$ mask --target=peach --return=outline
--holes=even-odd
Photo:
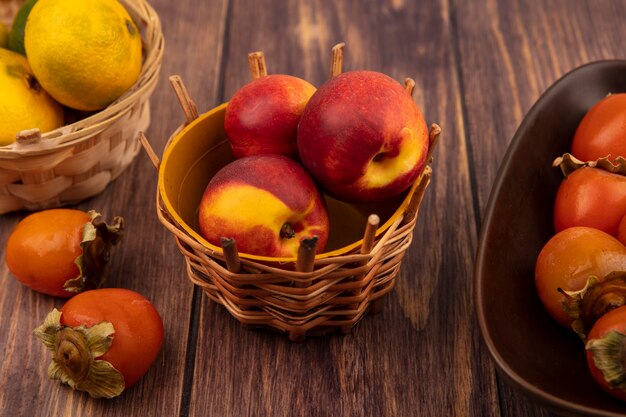
[[[278,154],[297,158],[297,146],[296,142],[298,122],[308,100],[316,90],[314,86],[306,81],[294,76],[275,74],[261,77],[250,82],[236,92],[228,104],[225,117],[225,130],[230,141],[233,153],[236,158],[253,155],[264,154]]]
[[[211,180],[207,186],[200,203],[199,212],[199,225],[202,236],[210,243],[219,246],[222,237],[235,239],[239,251],[248,254],[272,257],[297,257],[300,240],[318,236],[317,252],[322,251],[328,239],[329,227],[329,218],[324,198],[312,179],[300,164],[282,155],[255,155],[238,159],[222,168]]]
[[[409,188],[416,179],[425,163],[429,144],[427,127],[421,112],[411,97],[398,82],[383,74],[371,71],[354,71],[341,74],[322,85],[309,101],[302,115],[298,129],[297,145],[302,163],[328,194],[345,201],[358,202],[380,201],[397,195]]]

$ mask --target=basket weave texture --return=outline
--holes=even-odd
[[[138,133],[147,129],[150,122],[149,98],[158,80],[164,48],[164,41],[159,18],[153,8],[144,0],[119,0],[126,8],[140,30],[143,44],[143,65],[138,81],[118,99],[106,108],[79,121],[45,133],[39,138],[23,140],[18,139],[14,144],[0,147],[0,214],[22,209],[38,210],[75,203],[99,193],[130,164],[139,151]],[[23,1],[0,0],[0,21],[10,27],[12,19]]]
[[[259,259],[241,254],[224,249],[208,245],[189,231],[190,225],[172,205],[165,202],[166,197],[161,187],[157,187],[156,206],[159,220],[174,236],[178,246],[186,261],[186,271],[191,282],[200,287],[210,299],[222,305],[240,322],[250,326],[268,328],[286,333],[292,341],[303,341],[307,336],[324,334],[337,330],[347,333],[369,312],[379,311],[384,296],[394,288],[402,261],[411,243],[420,205],[433,171],[427,164],[406,198],[411,200],[393,209],[397,211],[389,220],[391,226],[378,232],[377,216],[369,216],[362,239],[355,244],[316,257],[309,262],[301,263],[302,258],[291,260],[265,258]],[[160,167],[161,163],[144,136],[143,143],[156,166]],[[164,176],[168,169],[160,169],[159,183],[170,184],[177,181]],[[441,132],[438,125],[431,127],[431,145]],[[174,139],[184,126],[180,127],[169,140],[166,150],[172,145]],[[219,146],[207,145],[208,152],[218,152]],[[198,138],[185,136],[187,141],[195,144]],[[188,201],[191,196],[179,190]],[[203,126],[203,135],[211,135]],[[193,148],[200,155],[202,150]]]
[[[316,260],[312,272],[300,272],[284,269],[241,258],[241,270],[237,273],[229,271],[222,254],[208,249],[184,232],[172,219],[158,197],[157,202],[158,216],[163,225],[173,233],[179,248],[186,260],[187,274],[192,283],[199,286],[212,300],[224,306],[237,320],[247,325],[265,327],[287,333],[292,341],[302,341],[306,336],[324,334],[337,330],[347,333],[369,312],[378,312],[382,306],[382,297],[394,288],[401,263],[411,243],[417,216],[408,219],[404,216],[399,217],[386,232],[374,241],[374,248],[368,253],[361,254],[359,249],[345,255]]]

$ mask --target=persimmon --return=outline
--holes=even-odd
[[[622,401],[626,401],[626,306],[622,306],[608,312],[598,319],[589,333],[586,345],[586,353],[587,363],[594,380],[608,393]]]
[[[554,224],[557,232],[573,226],[583,226],[596,228],[617,237],[619,224],[626,213],[626,176],[597,168],[585,166],[575,170],[564,179],[559,186],[555,200],[554,213]]]
[[[547,312],[558,322],[563,326],[570,327],[574,319],[567,313],[568,301],[567,293],[572,293],[583,290],[587,285],[591,277],[601,280],[614,271],[626,271],[626,247],[614,237],[602,231],[588,227],[570,227],[556,234],[544,245],[536,261],[535,274],[535,283],[538,294]]]
[[[32,289],[49,295],[68,298],[81,291],[100,287],[103,283],[106,275],[111,247],[119,242],[124,224],[122,217],[115,217],[111,226],[104,223],[100,214],[94,211],[85,212],[73,209],[49,209],[30,214],[19,222],[8,238],[6,245],[5,261],[9,270],[16,279]]]
[[[151,302],[137,292],[120,288],[106,288],[82,292],[67,301],[60,310],[55,309],[48,314],[42,325],[35,329],[34,333],[52,351],[52,357],[48,372],[50,378],[60,380],[76,390],[86,391],[94,398],[111,398],[117,396],[134,384],[145,374],[159,353],[163,339],[163,325],[161,317]]]
[[[579,124],[572,142],[572,154],[577,158],[584,161],[589,161],[608,156],[612,161],[619,156],[626,158],[626,117],[626,93],[618,93],[609,95],[595,104],[585,115]]]

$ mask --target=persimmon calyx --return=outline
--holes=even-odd
[[[568,291],[558,288],[557,290],[565,296],[565,300],[562,304],[563,310],[572,320],[570,327],[576,332],[583,342],[586,340],[586,335],[587,331],[580,317],[582,299],[588,288],[591,285],[597,281],[597,277],[591,276],[583,288],[576,291]]]
[[[586,340],[586,335],[598,319],[609,311],[626,304],[626,271],[615,271],[608,274],[601,280],[594,276],[590,277],[583,289],[571,292],[560,290],[565,296],[566,300],[563,305],[564,310],[573,320],[571,327],[576,331],[583,341]]]
[[[125,387],[123,375],[108,362],[99,358],[107,352],[112,343],[115,330],[111,322],[102,322],[90,327],[81,326],[73,327],[62,325],[60,321],[62,313],[55,308],[47,316],[42,324],[34,330],[34,333],[52,353],[52,357],[48,370],[48,376],[52,379],[57,379],[76,390],[85,391],[95,398],[112,398],[121,394]]]
[[[124,222],[123,218],[118,216],[114,218],[111,226],[104,222],[100,213],[93,210],[88,212],[92,220],[84,225],[81,244],[82,252],[75,260],[75,264],[78,266],[79,272],[78,276],[65,282],[64,289],[69,292],[73,292],[77,293],[87,289],[91,289],[100,288],[105,282],[108,270],[107,266],[111,256],[111,248],[118,243],[122,237]]]
[[[581,161],[569,153],[566,153],[555,159],[551,165],[555,168],[560,168],[565,178],[578,169],[585,167],[598,168],[611,173],[622,175],[626,175],[626,158],[619,156],[611,160],[609,156],[592,161]]]
[[[602,337],[590,340],[585,344],[585,349],[591,352],[595,366],[602,372],[605,380],[610,388],[623,390],[626,389],[626,370],[625,366],[626,354],[626,335],[616,330],[612,330]]]

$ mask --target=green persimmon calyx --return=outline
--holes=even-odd
[[[108,270],[107,266],[111,256],[111,248],[119,242],[122,237],[122,233],[124,226],[124,222],[123,218],[118,216],[113,219],[113,223],[109,225],[103,221],[101,214],[93,210],[88,212],[92,220],[84,225],[81,244],[82,254],[76,258],[75,263],[80,271],[78,276],[65,282],[64,287],[66,291],[78,293],[87,289],[91,289],[100,288],[105,282]]]
[[[124,376],[107,361],[98,359],[107,352],[112,343],[115,330],[111,322],[102,322],[91,327],[80,326],[74,327],[65,326],[60,323],[61,314],[60,310],[55,309],[47,315],[42,325],[34,329],[34,333],[52,353],[52,357],[48,370],[48,374],[51,379],[58,379],[67,384],[73,389],[88,392],[93,398],[111,398],[119,395],[125,389]]]
[[[601,338],[589,340],[584,348],[592,353],[594,364],[602,373],[609,387],[613,389],[618,389],[622,390],[626,389],[626,371],[625,367],[626,355],[626,335],[618,331],[614,330],[609,332]]]
[[[612,310],[626,304],[626,271],[615,271],[607,275],[601,280],[594,276],[589,278],[584,288],[578,291],[571,292],[559,290],[565,295],[566,299],[564,306],[565,312],[573,319],[572,328],[578,333],[582,340],[586,340],[586,335],[600,317]]]

